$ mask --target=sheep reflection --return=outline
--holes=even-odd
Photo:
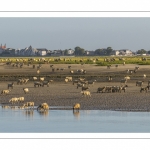
[[[79,110],[73,110],[73,114],[75,117],[75,118],[79,119],[80,118],[80,114]]]
[[[44,116],[48,116],[49,112],[49,110],[44,110],[46,111],[37,111],[40,115]]]
[[[25,110],[25,112],[24,112],[27,117],[33,117],[34,113],[34,110]]]

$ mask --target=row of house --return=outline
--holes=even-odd
[[[16,49],[10,48],[6,48],[6,44],[3,46],[1,43],[0,50],[0,55],[3,56],[47,56],[45,55],[50,56],[62,56],[66,55],[65,52],[66,50],[49,50],[45,48],[33,48],[30,44],[30,46],[23,49]],[[123,50],[112,50],[112,53],[111,51],[110,55],[119,56],[123,55],[124,56],[131,56],[135,54],[130,50],[126,49],[121,49]],[[95,56],[93,55],[95,55],[95,51],[85,51],[85,55]],[[67,56],[68,55],[74,55],[74,50],[70,49],[67,49]]]

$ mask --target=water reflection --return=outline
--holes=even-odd
[[[29,117],[33,117],[34,113],[34,110],[25,110],[24,112],[25,116]]]
[[[49,114],[49,110],[44,110],[46,111],[36,111],[42,116],[48,116]]]
[[[79,110],[73,110],[73,114],[75,117],[75,118],[79,119],[80,118],[80,114]]]
[[[7,105],[2,105],[2,107],[1,105],[2,109],[7,109],[11,107]]]

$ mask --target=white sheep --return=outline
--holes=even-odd
[[[81,104],[77,103],[73,105],[73,110],[77,109],[78,111],[80,109],[80,105]]]
[[[85,97],[88,96],[86,97],[91,97],[90,91],[81,91],[82,97],[85,96]]]
[[[41,82],[44,81],[44,77],[40,77],[40,80]]]
[[[72,77],[67,77],[65,78],[69,80],[67,81],[72,81]]]
[[[1,94],[7,94],[12,90],[3,90],[2,89]]]
[[[33,77],[33,80],[36,81],[37,79],[37,77]]]
[[[29,108],[29,107],[34,109],[34,102],[26,102],[23,106],[23,108]]]
[[[38,110],[42,111],[49,110],[49,105],[47,103],[43,103],[41,104],[37,107],[37,111]]]
[[[18,101],[19,103],[23,103],[24,101],[24,97],[18,97]]]
[[[143,74],[143,78],[145,79],[146,78],[146,74]]]
[[[25,94],[29,92],[29,89],[27,88],[23,88],[23,90]]]
[[[123,78],[126,80],[130,80],[130,78],[131,77],[127,76]]]
[[[66,84],[69,80],[70,79],[66,79],[65,77],[65,82]]]
[[[75,72],[72,70],[70,70],[70,73],[73,74]]]
[[[18,98],[16,97],[12,98],[9,100],[10,103],[15,104],[17,101],[18,103]]]
[[[41,73],[40,72],[40,70],[37,70],[37,74]]]

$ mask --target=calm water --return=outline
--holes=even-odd
[[[46,113],[40,113],[35,110],[33,111],[22,110],[16,109],[15,110],[9,109],[2,109],[0,106],[0,132],[3,133],[150,133],[150,113],[148,112],[127,112],[113,111],[91,110],[81,110],[77,113],[74,114],[72,110],[50,110]]]

